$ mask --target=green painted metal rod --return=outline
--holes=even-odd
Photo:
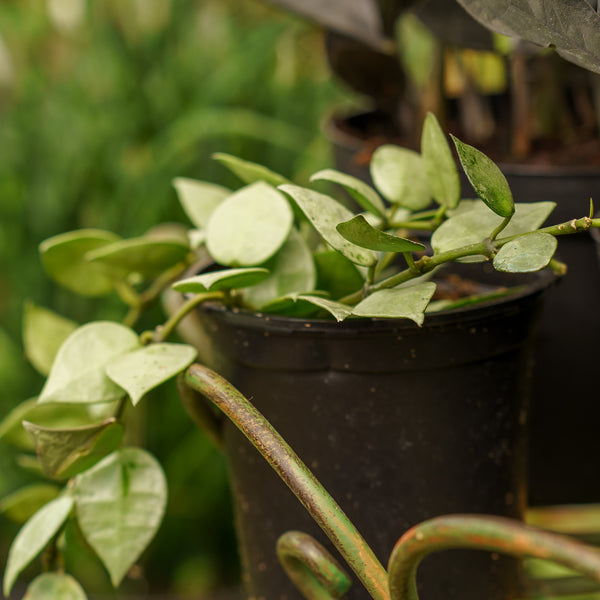
[[[600,553],[598,549],[561,535],[540,530],[507,518],[470,515],[448,515],[426,521],[412,528],[403,535],[397,543],[390,557],[389,566],[390,589],[392,600],[418,600],[416,581],[417,570],[421,560],[430,554],[442,550],[456,548],[468,548],[484,550],[506,554],[521,558],[529,557],[547,560],[566,566],[600,582]]]
[[[185,372],[185,380],[188,385],[213,402],[244,434],[292,491],[332,542],[374,600],[389,600],[388,580],[386,571],[358,531],[339,506],[312,473],[258,410],[233,386],[215,372],[199,364],[194,364]]]

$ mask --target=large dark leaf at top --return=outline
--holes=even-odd
[[[584,68],[600,73],[600,16],[586,0],[457,0],[474,18],[490,29],[509,36],[516,37],[544,46],[554,46],[562,57]]]

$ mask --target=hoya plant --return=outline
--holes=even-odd
[[[24,348],[33,365],[48,378],[38,396],[16,407],[0,425],[0,438],[21,447],[46,480],[15,492],[0,503],[2,512],[23,524],[12,544],[4,573],[3,592],[8,596],[23,570],[41,554],[44,572],[29,585],[28,599],[86,598],[81,585],[64,572],[65,526],[71,521],[106,568],[116,587],[152,540],[163,518],[168,486],[160,463],[144,449],[131,445],[127,434],[136,410],[150,391],[187,370],[197,358],[197,348],[172,338],[183,318],[205,302],[217,302],[233,310],[260,311],[294,318],[344,320],[364,318],[407,318],[420,327],[429,312],[448,308],[447,301],[435,299],[437,272],[456,261],[489,262],[499,271],[522,274],[550,267],[561,273],[565,267],[554,259],[558,236],[600,226],[600,220],[585,215],[555,226],[543,226],[554,206],[551,202],[516,203],[498,166],[476,149],[453,138],[456,153],[478,198],[462,199],[459,176],[451,146],[434,115],[428,114],[423,127],[420,153],[391,145],[381,146],[370,162],[374,187],[340,172],[326,168],[312,175],[310,186],[299,186],[265,167],[220,153],[214,157],[239,177],[244,185],[235,191],[211,183],[179,178],[173,182],[191,227],[160,226],[135,239],[122,239],[112,232],[87,229],[60,234],[40,244],[41,260],[50,277],[71,291],[89,297],[117,294],[125,306],[122,322],[100,321],[80,325],[46,308],[30,304],[25,307]],[[183,297],[180,307],[151,329],[144,329],[140,319],[146,309],[172,288]],[[198,262],[211,265],[201,272],[189,273]],[[322,191],[342,191],[342,201]],[[480,296],[460,302],[483,301]]]

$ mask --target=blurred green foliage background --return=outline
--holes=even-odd
[[[125,237],[141,234],[159,221],[185,220],[170,181],[178,175],[229,185],[238,185],[231,175],[210,159],[210,153],[222,150],[263,164],[301,182],[309,173],[331,164],[330,148],[319,130],[324,116],[334,107],[351,102],[349,94],[332,82],[323,57],[320,35],[304,23],[251,0],[6,0],[0,3],[0,411],[1,415],[40,390],[43,379],[26,363],[20,339],[23,302],[29,300],[83,323],[98,318],[119,318],[122,310],[116,299],[96,301],[79,298],[53,284],[44,274],[36,252],[40,242],[55,234],[82,227],[110,229]],[[170,484],[168,517],[144,560],[144,571],[134,575],[123,587],[202,591],[236,582],[237,570],[224,461],[192,427],[170,388],[147,399],[148,446],[164,464]],[[16,466],[17,454],[5,445],[0,446],[0,497],[33,478]],[[106,588],[108,579],[84,551],[70,565],[89,590]],[[0,521],[0,562],[4,564],[8,546],[18,527],[4,519]]]

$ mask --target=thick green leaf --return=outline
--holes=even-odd
[[[333,299],[341,298],[362,288],[365,282],[365,279],[355,264],[339,253],[333,250],[327,250],[315,254],[314,258],[317,270],[317,278],[316,289],[322,290],[326,290]]]
[[[29,565],[32,560],[39,554],[55,535],[68,517],[73,507],[73,498],[69,496],[60,496],[47,504],[35,513],[19,531],[10,548],[4,575],[3,588],[4,595],[8,596],[20,572]]]
[[[320,310],[314,304],[306,300],[301,299],[300,294],[294,293],[277,298],[268,303],[261,308],[261,313],[265,313],[297,318],[309,318],[314,316]],[[319,292],[314,292],[314,294],[319,294]]]
[[[502,223],[503,219],[489,210],[485,204],[479,202],[474,204],[470,204],[468,210],[460,210],[453,216],[441,225],[433,234],[431,240],[432,247],[436,253],[440,253],[483,241]],[[538,202],[536,203],[516,203],[515,208],[515,213],[507,226],[502,232],[501,237],[507,237],[523,233],[534,231],[541,226],[555,207],[555,202]],[[484,257],[474,258],[470,262],[477,260],[484,260]]]
[[[438,204],[451,208],[456,206],[460,198],[460,181],[453,155],[445,135],[437,119],[432,113],[428,113],[424,122],[421,143],[421,150],[424,168],[431,192],[434,199]]]
[[[206,243],[209,252],[216,262],[229,266],[255,266],[263,263],[276,253],[287,238],[292,227],[293,215],[290,205],[284,196],[270,185],[259,181],[243,188],[226,199],[215,209],[206,227],[207,238]]]
[[[298,300],[308,302],[328,312],[339,322],[340,322],[352,314],[352,307],[323,297],[312,295],[303,294],[298,296]]]
[[[44,241],[40,246],[41,259],[45,269],[52,278],[65,287],[79,294],[87,296],[99,296],[111,292],[113,288],[112,277],[101,264],[91,265],[85,257],[87,253],[117,241],[119,237],[108,231],[85,229],[57,235]]]
[[[23,425],[34,441],[36,452],[45,474],[50,477],[60,479],[67,479],[91,467],[118,447],[123,437],[123,428],[113,417],[100,424],[75,428],[63,429],[56,429],[44,427],[25,421]]]
[[[167,488],[165,476],[158,462],[145,451],[137,448],[128,448],[113,453],[89,470],[79,475],[75,481],[77,518],[83,535],[107,568],[113,585],[117,586],[150,542],[162,521],[166,504]]]
[[[290,235],[278,253],[264,265],[271,274],[264,281],[244,291],[244,299],[248,304],[256,309],[260,309],[265,304],[279,297],[294,293],[309,292],[314,289],[316,281],[316,271],[311,251],[304,240],[296,230],[292,228]]]
[[[337,227],[338,232],[347,240],[359,246],[376,251],[403,253],[408,252],[421,251],[425,249],[424,245],[413,241],[386,233],[371,226],[362,215],[358,215],[350,220],[339,224]]]
[[[309,180],[314,181],[323,180],[341,184],[363,209],[379,217],[383,218],[385,214],[385,205],[375,190],[370,186],[356,177],[331,169],[326,169],[313,174]]]
[[[407,318],[421,326],[424,320],[424,312],[436,289],[436,284],[432,282],[426,282],[414,286],[385,289],[374,292],[354,307],[352,314],[356,316],[383,318]]]
[[[148,279],[154,278],[164,271],[180,262],[184,261],[190,250],[189,245],[178,239],[158,239],[150,237],[141,237],[132,239],[121,240],[87,253],[85,258],[93,264],[101,264],[116,277],[125,278],[131,274],[138,274],[142,277]]]
[[[578,65],[596,72],[600,74],[600,17],[587,0],[512,0],[508,2],[499,2],[495,0],[458,0],[461,5],[475,18],[488,28],[502,34],[523,39],[544,46],[553,46],[562,57]]]
[[[213,271],[181,280],[172,285],[173,289],[182,293],[204,293],[208,291],[216,291],[224,289],[237,289],[255,285],[266,279],[269,275],[269,270],[265,268],[255,267],[243,268]]]
[[[452,136],[462,165],[466,175],[477,194],[494,213],[506,218],[511,216],[515,211],[513,196],[506,178],[495,163],[483,153],[474,147],[464,143]]]
[[[499,271],[515,273],[531,272],[540,270],[547,267],[555,252],[557,247],[557,241],[555,237],[549,234],[540,232],[536,232],[516,239],[504,245],[496,255],[493,262],[495,268]]]
[[[127,327],[110,321],[100,321],[84,325],[71,334],[60,348],[49,376],[37,402],[86,403],[107,402],[124,397],[124,391],[109,379],[105,373],[105,366],[115,358],[140,346],[137,334]]]
[[[381,194],[389,201],[414,211],[426,208],[431,202],[431,192],[422,158],[418,153],[408,149],[393,145],[382,145],[376,149],[371,160],[370,169],[371,176],[375,185]]]
[[[57,314],[45,308],[38,306],[31,302],[25,304],[23,327],[23,334],[25,353],[28,359],[41,374],[48,375],[60,346],[73,331],[78,327],[76,323]]]
[[[227,188],[211,183],[185,178],[176,178],[173,183],[178,195],[181,205],[190,220],[197,228],[204,229],[213,210],[228,196],[233,192]]]
[[[154,343],[137,350],[124,354],[108,364],[106,368],[106,373],[114,382],[127,391],[133,404],[136,405],[147,392],[175,376],[189,366],[195,359],[197,355],[196,349],[186,344],[164,343]]]
[[[298,205],[325,241],[353,262],[360,265],[367,266],[375,265],[377,258],[376,254],[368,250],[359,247],[343,238],[337,231],[336,226],[341,222],[351,219],[353,215],[348,209],[332,198],[309,189],[293,185],[284,185],[279,188],[290,196]]]
[[[223,153],[215,153],[211,157],[218,161],[238,176],[244,183],[249,184],[260,182],[264,182],[274,187],[276,187],[282,184],[289,183],[289,180],[283,176],[259,164],[241,159],[237,157]]]
[[[34,579],[28,587],[23,600],[87,600],[85,593],[81,586],[74,578],[67,574],[54,572],[48,572],[40,575]]]
[[[16,523],[23,524],[30,518],[41,508],[46,504],[57,497],[61,490],[58,486],[51,484],[39,483],[29,485],[3,498],[0,502],[0,513]]]

